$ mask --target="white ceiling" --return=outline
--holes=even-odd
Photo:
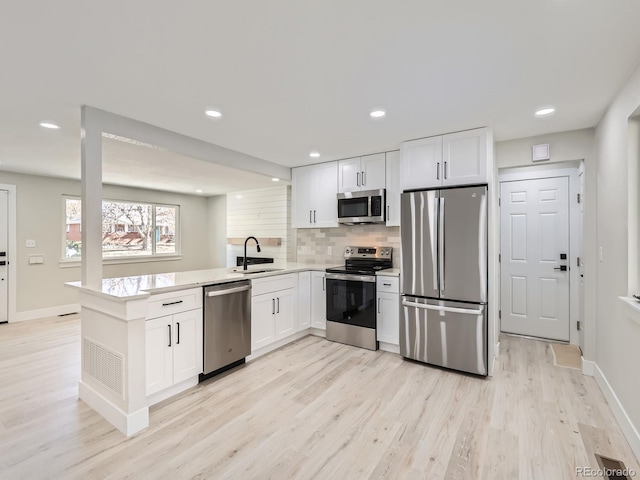
[[[3,2],[0,18],[0,63],[2,83],[0,117],[0,169],[79,178],[80,106],[84,104],[146,122],[289,167],[398,148],[401,141],[489,124],[499,140],[594,126],[640,59],[640,2],[628,0],[482,0],[406,0],[399,2],[376,0],[289,0],[238,2],[215,0],[150,0],[97,2],[67,0],[55,2]],[[553,104],[558,112],[547,118],[534,118],[534,109]],[[385,119],[372,121],[367,113],[378,106],[389,112]],[[216,121],[204,115],[205,108],[219,108],[224,116]],[[61,124],[58,132],[38,127],[41,120]],[[173,172],[159,182],[168,185],[177,177]],[[319,161],[308,158],[311,149],[322,153]]]

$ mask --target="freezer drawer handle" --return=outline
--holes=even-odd
[[[403,306],[408,306],[431,310],[442,311],[454,313],[460,313],[474,315],[478,315],[482,314],[483,310],[483,306],[476,310],[467,309],[463,308],[447,307],[435,305],[431,305],[414,302],[403,300]]]
[[[251,289],[251,288],[250,284],[249,286],[245,286],[227,289],[224,289],[216,291],[207,292],[206,296],[209,297],[213,297],[231,294],[249,290]]]

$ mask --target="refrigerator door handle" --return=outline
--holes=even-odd
[[[440,291],[440,296],[443,297],[445,290],[445,232],[444,234],[445,226],[445,200],[442,196],[439,199],[439,244],[438,248],[439,252],[439,269]]]
[[[431,238],[431,249],[432,261],[433,269],[432,267],[433,281],[433,290],[439,291],[438,278],[438,270],[436,266],[438,259],[437,241],[438,230],[437,232],[438,224],[437,218],[438,216],[438,202],[439,198],[437,196],[434,203],[434,210],[433,214],[430,219],[430,232],[434,232],[432,235],[437,238]]]
[[[402,303],[403,306],[407,306],[430,310],[442,311],[446,312],[467,314],[474,315],[479,315],[483,313],[484,306],[480,304],[480,308],[475,310],[463,308],[450,307],[446,307],[437,305],[432,305],[414,302],[403,300]]]

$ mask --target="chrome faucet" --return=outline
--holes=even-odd
[[[244,243],[244,249],[243,266],[243,270],[247,270],[247,242],[251,239],[255,240],[257,251],[260,254],[261,250],[258,240],[253,236],[248,236]]]

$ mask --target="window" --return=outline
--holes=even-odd
[[[179,216],[179,207],[174,205],[163,205],[148,203],[102,200],[102,246],[103,258],[143,257],[179,254],[177,232]],[[65,232],[64,259],[69,260],[79,259],[81,255],[81,200],[73,197],[64,197],[65,219]]]

